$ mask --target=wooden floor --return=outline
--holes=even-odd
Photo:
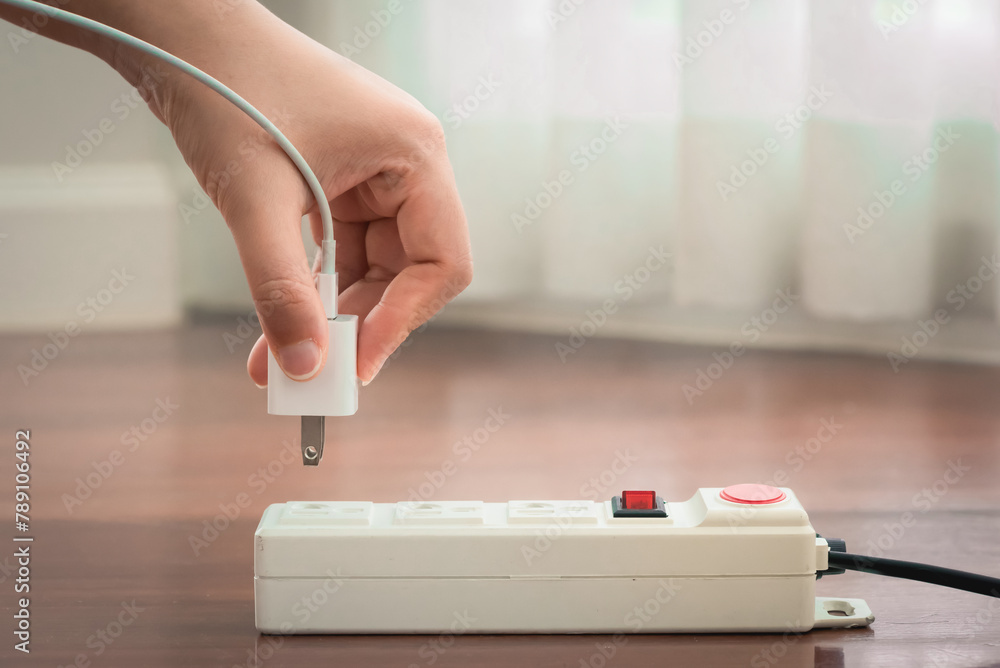
[[[624,488],[655,488],[670,500],[685,500],[698,487],[775,480],[795,489],[821,533],[845,538],[852,549],[1000,575],[1000,369],[912,362],[895,374],[884,358],[751,352],[740,358],[691,403],[681,389],[712,363],[715,349],[592,340],[562,363],[553,338],[432,329],[418,335],[362,394],[362,410],[353,418],[331,422],[322,466],[305,470],[296,459],[297,420],[266,415],[266,395],[246,379],[244,365],[252,340],[242,340],[235,320],[180,331],[75,337],[26,387],[16,370],[48,341],[40,336],[0,338],[2,389],[0,496],[12,521],[15,430],[31,429],[32,638],[30,658],[12,651],[13,543],[0,550],[0,603],[3,608],[0,665],[187,666],[681,666],[1000,666],[1000,600],[869,575],[849,574],[820,580],[819,594],[867,598],[878,619],[869,630],[816,631],[800,636],[643,636],[615,645],[610,637],[460,637],[441,654],[427,637],[263,637],[254,632],[251,537],[262,510],[273,501],[356,499],[393,502],[416,494],[435,499],[579,498],[592,490],[603,498]],[[248,503],[218,536],[204,529],[241,497]],[[466,436],[483,441],[478,451],[460,460],[451,447]],[[485,439],[482,429],[491,413],[504,415],[502,427]],[[130,622],[109,644],[96,633],[117,632],[120,618]],[[458,467],[451,477],[435,475],[449,459]],[[905,512],[916,518],[911,527],[898,526]]]

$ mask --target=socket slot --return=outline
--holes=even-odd
[[[484,504],[480,501],[467,501],[463,502],[397,502],[393,522],[397,524],[408,525],[415,524],[448,524],[459,525],[463,524],[480,525],[484,523]]]
[[[512,501],[508,503],[507,522],[513,524],[536,523],[557,523],[579,525],[596,525],[599,521],[599,506],[592,501],[586,500],[579,501]]]
[[[367,526],[371,524],[374,506],[373,502],[289,502],[286,506],[280,522],[289,525],[334,525]]]

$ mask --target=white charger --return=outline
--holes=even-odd
[[[320,273],[317,277],[317,285],[327,318],[329,341],[326,363],[318,374],[306,381],[296,381],[286,377],[269,347],[268,352],[268,413],[274,415],[296,415],[302,417],[301,449],[304,465],[317,465],[322,458],[325,435],[325,417],[350,416],[358,411],[357,345],[358,321],[357,315],[338,315],[338,282],[336,273]]]

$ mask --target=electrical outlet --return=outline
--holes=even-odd
[[[507,519],[509,523],[546,523],[555,522],[561,524],[583,525],[590,524],[597,524],[599,516],[599,506],[592,501],[509,501],[507,508],[508,512]]]
[[[482,524],[484,520],[484,504],[480,501],[464,501],[460,502],[404,502],[396,504],[393,524]]]
[[[366,526],[371,524],[374,506],[373,502],[293,502],[287,504],[279,523],[286,525],[343,525]]]

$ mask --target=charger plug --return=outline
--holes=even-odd
[[[304,465],[317,465],[322,457],[325,438],[325,417],[350,416],[358,411],[357,347],[358,321],[357,315],[337,315],[337,275],[332,273],[320,273],[317,278],[319,291],[327,317],[329,341],[326,363],[317,375],[306,381],[296,381],[286,377],[269,347],[268,354],[268,413],[274,415],[297,415],[302,417],[301,451]]]

